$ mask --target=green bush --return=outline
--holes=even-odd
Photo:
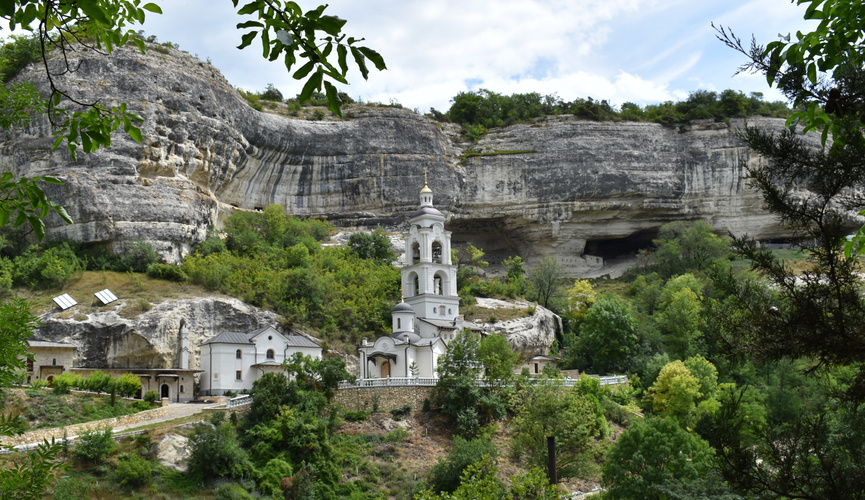
[[[53,394],[69,394],[70,389],[83,387],[82,379],[79,375],[69,372],[65,372],[54,377],[53,382]]]
[[[159,259],[159,255],[151,244],[138,240],[126,246],[123,252],[120,260],[122,270],[127,271],[131,271],[139,273],[145,273],[149,265],[156,263]]]
[[[103,393],[107,393],[111,391],[111,387],[114,382],[112,377],[108,374],[98,370],[91,373],[82,383],[83,388],[92,392]]]
[[[390,412],[394,419],[398,421],[403,417],[411,413],[411,406],[407,404],[399,408],[391,410]]]
[[[253,497],[243,489],[243,487],[236,483],[222,483],[214,489],[214,500],[252,500]]]
[[[155,390],[147,390],[143,396],[143,400],[148,403],[153,404],[160,399],[159,393]]]
[[[188,281],[188,277],[181,267],[173,265],[160,263],[153,263],[148,266],[146,273],[150,278],[159,279],[182,283]]]
[[[468,466],[479,462],[486,456],[496,457],[496,446],[489,439],[478,438],[468,441],[457,435],[454,439],[454,447],[445,459],[440,459],[430,470],[430,484],[435,491],[442,492],[453,492],[459,486],[462,473]]]
[[[370,417],[370,412],[362,410],[358,411],[345,411],[344,416],[345,420],[352,422],[359,422],[368,420]]]
[[[74,447],[74,456],[77,461],[93,464],[99,464],[116,449],[116,444],[113,438],[112,430],[109,428],[105,428],[101,431],[85,431],[79,438]]]
[[[149,461],[135,454],[127,454],[120,457],[117,465],[114,471],[118,484],[123,487],[137,488],[146,484],[150,483],[153,471],[153,467]]]
[[[137,395],[142,388],[140,378],[130,373],[125,373],[115,380],[117,394],[122,397],[132,397]]]

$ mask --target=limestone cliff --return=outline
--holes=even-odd
[[[51,151],[52,138],[46,120],[5,135],[0,152],[0,167],[25,175],[51,174],[65,181],[63,186],[49,188],[50,195],[67,207],[76,223],[66,226],[52,215],[50,233],[117,247],[136,239],[152,242],[171,261],[182,257],[234,208],[255,210],[277,202],[295,215],[324,217],[341,226],[383,226],[397,230],[416,207],[426,168],[437,206],[449,216],[455,242],[469,241],[486,250],[493,263],[510,254],[521,254],[530,264],[541,256],[554,255],[576,275],[595,272],[608,260],[647,243],[661,224],[678,219],[706,219],[719,230],[771,239],[785,234],[742,180],[741,160],[758,161],[734,136],[733,129],[744,124],[699,123],[673,130],[656,124],[595,122],[558,117],[493,131],[477,144],[460,143],[451,126],[439,124],[406,110],[381,107],[345,107],[345,119],[307,120],[259,112],[249,107],[215,68],[179,51],[151,48],[145,56],[132,48],[119,49],[110,57],[72,58],[79,70],[58,82],[77,91],[77,97],[107,103],[125,102],[144,118],[142,144],[116,133],[111,149],[73,160],[63,151]],[[757,119],[751,122],[763,127],[781,128],[780,120]],[[22,76],[36,78],[40,72],[33,67]]]
[[[43,324],[36,333],[38,337],[45,340],[71,343],[77,345],[76,366],[95,368],[180,368],[180,332],[182,327],[189,338],[189,369],[200,369],[200,344],[223,331],[249,331],[277,324],[277,315],[248,305],[237,299],[205,297],[193,299],[169,299],[155,305],[149,310],[131,319],[121,315],[123,307],[131,307],[124,299],[104,307],[104,311],[88,314],[61,313],[55,310],[40,317]]]

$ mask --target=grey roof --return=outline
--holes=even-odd
[[[251,366],[281,366],[282,364],[273,360],[266,360],[261,362]]]
[[[399,302],[393,307],[392,311],[393,313],[400,312],[414,312],[414,310],[411,305],[408,304],[404,302]]]
[[[237,332],[223,332],[201,344],[213,344],[217,343],[236,344],[252,344],[255,337],[265,331],[273,327],[265,327],[247,333]],[[293,347],[306,347],[319,348],[322,347],[315,342],[301,335],[285,335],[280,333],[274,329],[273,331],[285,338],[288,346]]]
[[[413,332],[398,332],[390,335],[389,337],[393,339],[405,342],[409,342],[411,344],[416,344],[416,342],[422,338],[419,335]]]
[[[428,215],[440,217],[444,217],[442,213],[438,210],[433,207],[423,207],[416,211],[410,216],[410,220],[424,215]]]
[[[298,335],[286,335],[285,337],[289,346],[296,347],[309,347],[320,348],[321,346],[315,342],[305,337]]]
[[[458,329],[463,324],[460,322],[454,322],[454,320],[443,320],[428,318],[419,318],[422,320],[437,327],[444,329],[450,329],[448,330]],[[455,323],[460,323],[459,326]]]
[[[31,347],[45,347],[68,348],[76,348],[76,345],[70,343],[60,342],[47,341],[36,339],[27,339],[28,345]]]
[[[440,341],[442,340],[438,338],[422,338],[412,345],[421,346],[428,346]]]
[[[202,343],[203,344],[225,343],[230,344],[251,344],[251,338],[247,333],[235,332],[223,332]]]

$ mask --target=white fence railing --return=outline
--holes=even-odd
[[[346,389],[368,387],[394,387],[407,386],[426,387],[435,386],[439,379],[427,377],[389,377],[387,378],[365,379],[357,379],[354,383],[347,381],[341,381],[337,389]],[[568,378],[561,379],[533,378],[524,379],[520,378],[518,383],[526,383],[530,385],[546,385],[561,384],[562,386],[571,387],[575,385],[578,379]],[[588,375],[590,377],[600,379],[600,385],[605,386],[627,384],[627,376],[623,375],[606,376]],[[486,380],[478,379],[475,383],[480,387],[485,387],[491,385]]]
[[[252,403],[252,399],[251,395],[246,394],[242,395],[229,399],[226,403],[226,408],[232,408],[247,405]]]

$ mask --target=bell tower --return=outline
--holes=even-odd
[[[419,321],[418,334],[422,337],[439,336],[437,327],[431,326],[427,332],[423,323],[431,325],[438,323],[453,322],[459,317],[459,299],[456,286],[456,266],[451,261],[451,232],[444,229],[445,216],[433,206],[433,193],[428,185],[425,171],[425,182],[420,194],[420,208],[412,214],[409,220],[409,231],[405,233],[406,251],[406,264],[401,271],[405,302],[413,308]]]

